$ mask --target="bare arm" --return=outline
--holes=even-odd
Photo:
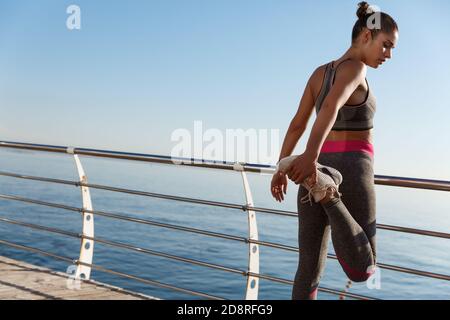
[[[306,128],[309,119],[311,115],[314,108],[314,98],[311,87],[311,77],[307,84],[302,97],[297,111],[290,124],[286,134],[284,140],[280,154],[279,159],[280,160],[285,157],[291,155],[297,143],[303,134]]]
[[[314,71],[307,84],[302,97],[297,111],[290,124],[284,139],[279,159],[289,156],[292,152],[305,130],[309,119],[314,108],[314,98],[311,86],[311,79],[318,73]],[[283,193],[286,194],[288,185],[286,173],[278,171],[273,175],[271,183],[271,192],[273,197],[280,202],[284,200]]]

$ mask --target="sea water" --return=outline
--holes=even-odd
[[[240,172],[88,157],[80,156],[90,183],[178,196],[244,205],[246,200]],[[248,267],[248,244],[241,242],[109,218],[95,215],[95,237],[173,255],[245,271]],[[241,299],[245,298],[246,276],[157,256],[109,246],[96,241],[94,248],[94,264],[113,270],[191,290],[229,299]],[[94,210],[105,211],[158,222],[183,226],[242,237],[248,237],[248,220],[246,211],[94,189],[90,188]],[[377,223],[444,232],[450,232],[450,194],[446,192],[382,186],[376,185]],[[437,238],[377,229],[377,260],[382,263],[443,274],[450,274],[450,239]],[[380,269],[379,287],[370,289],[365,283],[354,283],[348,292],[384,299],[450,299],[450,282],[388,270]],[[73,155],[2,149],[0,153],[0,171],[78,181]],[[81,217],[79,213],[0,198],[0,217],[81,233]],[[77,207],[82,207],[80,188],[64,185],[0,176],[0,193]],[[73,259],[78,259],[80,247],[79,239],[0,222],[0,239],[33,247]],[[259,240],[297,247],[298,218],[256,212]],[[260,245],[260,273],[289,280],[293,280],[299,260],[298,253]],[[290,183],[285,201],[280,204],[271,197],[269,190],[271,175],[247,173],[255,206],[296,212],[297,185]],[[91,279],[165,299],[198,299],[198,297],[98,271],[92,270]],[[0,255],[65,272],[71,264],[45,256],[0,245]],[[336,260],[329,258],[320,286],[343,291],[347,282],[347,278]],[[286,284],[261,279],[259,283],[259,299],[290,299],[292,287]],[[319,299],[339,299],[336,295],[320,292]],[[334,252],[330,241],[329,252]]]

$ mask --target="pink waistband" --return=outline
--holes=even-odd
[[[325,141],[322,147],[321,152],[322,153],[345,152],[357,151],[369,153],[373,158],[374,154],[374,149],[372,144],[368,142],[356,140],[351,140],[347,141]]]

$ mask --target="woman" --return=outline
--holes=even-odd
[[[274,174],[271,184],[271,193],[276,200],[281,202],[287,190],[287,178],[300,185],[298,195],[299,229],[299,242],[300,256],[298,269],[295,277],[292,295],[292,299],[316,299],[319,282],[325,266],[330,229],[333,244],[338,260],[349,279],[357,282],[366,281],[373,272],[376,261],[375,232],[376,228],[372,134],[375,99],[366,79],[367,66],[377,69],[382,63],[391,58],[392,50],[398,42],[398,25],[387,13],[374,12],[367,2],[360,2],[357,12],[358,19],[353,28],[351,46],[341,58],[319,67],[312,74],[308,82],[296,114],[291,122],[283,143],[280,157],[279,170]],[[302,155],[288,157],[303,134],[314,107],[317,114],[305,151]]]

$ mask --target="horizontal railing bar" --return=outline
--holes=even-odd
[[[298,253],[300,249],[297,247],[289,246],[277,243],[263,241],[250,239],[227,234],[217,233],[200,229],[192,228],[169,224],[166,224],[144,219],[135,218],[122,215],[105,212],[87,210],[86,212],[116,219],[156,226],[187,232],[199,234],[219,238],[261,245]],[[381,268],[405,273],[443,280],[450,281],[450,276],[442,274],[428,272],[426,271],[402,267],[381,263],[377,263],[377,266]],[[328,258],[337,260],[336,256],[328,253]],[[244,272],[240,270],[236,270],[236,273]]]
[[[136,153],[84,148],[80,148],[35,144],[14,142],[0,141],[0,147],[36,151],[40,151],[62,153],[68,153],[81,155],[95,157],[115,159],[149,162],[164,164],[190,166],[226,170],[234,170],[234,162],[219,161],[191,158],[174,157],[157,155]],[[271,165],[251,164],[243,164],[245,171],[259,173],[264,172],[266,168],[270,171]]]
[[[112,246],[148,254],[158,256],[169,259],[174,260],[180,261],[191,264],[223,271],[239,274],[246,276],[247,271],[232,268],[220,265],[209,263],[193,259],[187,258],[156,251],[143,248],[136,247],[122,243],[106,240],[99,238],[95,238],[84,236],[83,238],[91,240]]]
[[[277,243],[270,242],[258,240],[251,239],[247,239],[249,243],[252,243],[268,247],[290,251],[294,252],[298,252],[299,250],[299,248],[297,247],[289,246]]]
[[[0,216],[0,221],[8,223],[22,226],[30,228],[49,232],[63,235],[75,238],[82,238],[115,247],[119,247],[125,249],[136,251],[140,253],[144,253],[157,256],[201,266],[239,274],[246,276],[247,272],[243,270],[236,269],[214,264],[204,262],[193,259],[186,258],[161,252],[133,246],[124,243],[107,240],[100,238],[96,237],[92,237],[63,230],[24,222],[1,217]]]
[[[187,232],[205,235],[207,236],[237,241],[248,243],[248,238],[242,237],[226,234],[208,231],[200,229],[193,228],[170,224],[162,223],[150,220],[131,217],[107,212],[99,211],[92,211],[93,214],[120,220],[155,226],[171,229]]]
[[[336,295],[344,296],[357,299],[364,300],[380,300],[378,299],[366,296],[354,294],[338,290],[331,289],[324,287],[321,286],[317,288],[319,291],[328,293]],[[267,275],[263,274],[258,274],[250,272],[249,271],[249,275],[252,276],[271,281],[289,285],[293,285],[295,283],[291,280],[285,279]]]
[[[70,153],[95,157],[99,157],[116,159],[140,161],[177,165],[193,166],[200,167],[227,170],[235,170],[235,163],[231,162],[189,158],[174,157],[148,154],[134,153],[105,150],[81,148],[75,148],[64,146],[56,146],[39,144],[23,143],[16,142],[0,141],[0,147],[39,151],[63,153]],[[450,181],[412,178],[399,177],[382,175],[374,175],[375,184],[391,186],[414,188],[444,191],[450,191]],[[277,167],[271,165],[267,165],[246,163],[242,163],[242,169],[247,172],[264,173],[273,173]]]
[[[67,180],[50,178],[35,176],[26,175],[13,173],[9,172],[0,171],[0,176],[4,176],[21,179],[37,181],[53,183],[70,185],[74,186],[78,186],[81,184],[79,183],[80,182]]]
[[[120,220],[155,226],[195,233],[201,234],[214,237],[244,242],[248,242],[247,238],[226,234],[207,231],[199,229],[164,223],[154,221],[146,219],[132,217],[108,212],[92,210],[84,210],[80,208],[62,205],[20,197],[0,194],[0,198],[8,199],[9,200],[25,202],[50,207],[60,208],[65,210],[77,212],[84,212],[107,217]]]
[[[23,245],[17,244],[4,240],[0,239],[0,244],[1,244],[12,247],[18,249],[23,249],[23,250],[37,253],[54,258],[60,260],[73,264],[76,264],[77,262],[76,260],[65,257],[60,256],[56,254],[45,251],[35,248],[30,247]]]
[[[398,266],[391,265],[377,262],[377,267],[384,269],[405,273],[412,274],[442,280],[450,281],[450,275],[428,272],[426,271],[409,268]],[[301,249],[297,247],[283,245],[278,243],[266,242],[255,240],[249,239],[248,242],[252,243],[284,250],[294,252],[301,252]],[[331,259],[338,260],[337,256],[332,254],[328,254],[327,257]]]
[[[239,241],[247,243],[249,242],[247,238],[226,234],[207,231],[199,229],[157,222],[151,220],[131,217],[107,212],[91,210],[85,210],[84,212],[107,217],[120,220],[161,227],[194,233],[201,234],[213,237],[221,238],[231,240]],[[41,205],[49,207],[54,207],[76,212],[81,212],[83,209],[67,206],[62,206],[57,204],[40,201],[14,196],[0,194],[0,198],[5,198],[5,199],[18,201]]]
[[[34,204],[48,207],[57,208],[69,211],[73,211],[75,212],[82,213],[83,211],[88,212],[90,211],[88,210],[84,210],[81,208],[64,205],[60,204],[52,203],[44,201],[32,199],[16,196],[1,194],[0,193],[0,198],[9,200],[22,202]]]
[[[377,228],[390,231],[394,231],[412,234],[422,235],[426,236],[443,238],[446,239],[450,239],[450,234],[442,232],[432,231],[428,230],[418,229],[408,227],[404,227],[391,225],[381,224],[377,224]]]
[[[380,185],[399,187],[411,188],[420,189],[425,189],[439,191],[450,191],[450,181],[439,180],[425,179],[415,178],[401,177],[381,175],[375,175],[375,184]]]
[[[93,268],[98,270],[119,276],[134,280],[148,284],[180,292],[205,298],[213,300],[225,300],[224,298],[211,295],[200,292],[182,288],[171,285],[157,281],[153,280],[146,279],[139,277],[120,272],[108,269],[97,265],[84,263],[80,261],[77,261],[78,264]]]
[[[73,264],[77,264],[86,266],[103,272],[112,274],[145,283],[151,285],[173,290],[187,294],[189,294],[215,300],[225,300],[225,299],[207,294],[195,291],[174,286],[156,281],[147,279],[112,270],[93,264],[89,264],[78,260],[74,260],[69,258],[60,256],[49,252],[23,245],[16,244],[11,242],[0,239],[0,244],[6,245],[17,249],[21,249],[27,251],[47,256]],[[82,280],[85,281],[90,281],[88,280]]]
[[[0,221],[3,222],[7,223],[21,226],[33,229],[50,232],[50,233],[54,233],[74,238],[80,239],[84,236],[82,234],[60,229],[29,223],[22,221],[15,220],[6,218],[0,216]]]
[[[242,210],[251,210],[265,213],[269,213],[287,216],[298,217],[297,213],[289,211],[280,210],[255,207],[244,205],[222,202],[185,197],[154,193],[144,191],[127,189],[96,184],[82,183],[75,181],[56,179],[41,177],[24,175],[0,171],[0,176],[6,176],[16,178],[47,182],[79,186],[110,191],[114,192],[130,194],[178,201],[215,206],[228,208]]]
[[[296,212],[283,210],[273,209],[266,208],[256,207],[247,206],[246,209],[248,210],[252,210],[256,212],[266,213],[271,214],[285,216],[291,217],[298,218],[298,213]]]
[[[0,147],[4,147],[9,148],[26,150],[39,151],[51,152],[62,153],[67,153],[67,147],[61,146],[48,145],[40,144],[25,143],[15,142],[0,141]]]
[[[94,184],[83,184],[85,183],[79,185],[95,189],[100,189],[115,192],[144,196],[178,201],[192,203],[228,208],[241,210],[244,211],[248,208],[244,205],[213,201],[193,198],[154,193],[136,190],[132,190],[120,188],[106,186]]]
[[[441,274],[424,271],[419,270],[410,268],[400,267],[393,265],[386,264],[382,263],[377,263],[377,266],[384,269],[394,271],[422,276],[430,278],[433,278],[441,280],[450,281],[450,276],[448,275]]]
[[[383,230],[394,231],[420,235],[450,239],[450,234],[441,232],[418,229],[402,227],[398,226],[382,224],[377,224],[376,227]],[[235,204],[223,203],[228,208],[244,210],[250,210],[272,214],[281,214],[285,216],[290,216],[298,218],[298,214],[294,212],[284,211],[281,212],[279,211],[268,209]],[[50,203],[37,200],[33,200],[27,199],[30,201],[25,200],[26,198],[0,194],[0,198],[37,204],[69,210],[74,211],[82,212],[84,211],[80,208],[71,207],[69,206],[52,204]],[[198,204],[200,200],[206,204],[215,206],[213,202],[194,199]],[[84,186],[92,187],[92,185],[79,183]],[[180,201],[185,201],[180,199],[183,197],[175,197]],[[84,210],[85,212],[89,212],[88,210]],[[167,196],[168,198],[173,196]],[[91,213],[96,213],[95,211]]]
[[[244,205],[235,204],[213,201],[192,198],[162,194],[154,193],[143,191],[120,188],[101,185],[84,183],[73,181],[57,179],[52,179],[34,176],[29,176],[3,172],[0,171],[0,176],[7,176],[17,178],[33,180],[37,181],[58,183],[76,186],[81,186],[91,188],[129,194],[172,200],[186,202],[209,205],[222,207],[242,210],[246,210],[246,206]]]

